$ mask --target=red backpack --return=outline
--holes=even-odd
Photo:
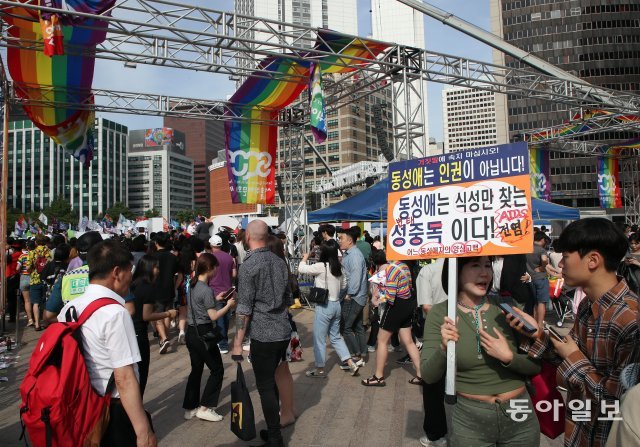
[[[104,396],[99,395],[92,386],[83,355],[82,344],[78,330],[95,311],[104,306],[119,303],[111,298],[102,298],[96,300],[86,307],[76,322],[55,323],[49,326],[38,341],[31,357],[28,370],[20,388],[22,400],[20,415],[23,430],[20,440],[24,436],[25,428],[34,446],[61,447],[70,447],[83,446],[109,406],[113,387],[113,375]]]

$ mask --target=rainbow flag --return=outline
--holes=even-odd
[[[619,173],[619,159],[610,157],[598,156],[598,189],[600,200],[600,204],[601,208],[619,208],[623,206],[621,197]],[[620,150],[615,148],[605,148],[602,152],[614,155]]]
[[[267,58],[260,63],[256,72],[249,76],[232,97],[226,115],[239,114],[251,117],[251,122],[225,121],[225,144],[229,185],[233,203],[254,203],[273,204],[275,199],[275,176],[278,127],[270,122],[276,119],[280,110],[292,103],[309,84],[312,66],[311,62],[294,60],[291,56],[295,55],[275,56]],[[387,45],[347,36],[327,30],[318,31],[318,40],[314,49],[334,53],[318,58],[316,63],[323,73],[342,73],[356,70],[361,65],[366,64],[387,48]]]
[[[13,45],[7,49],[9,73],[14,82],[16,95],[21,99],[42,102],[42,105],[25,105],[24,110],[33,123],[58,144],[71,151],[77,159],[88,165],[92,159],[94,115],[92,108],[94,100],[91,90],[95,60],[92,53],[96,45],[105,40],[108,24],[101,20],[75,18],[65,15],[44,14],[40,16],[37,11],[22,7],[4,8],[3,20],[9,24],[8,32]],[[98,0],[88,1],[72,0],[65,3],[67,9],[85,12],[102,12],[113,6],[115,0]],[[61,7],[61,0],[41,0],[44,6]],[[69,46],[75,48],[74,55],[60,54]],[[44,52],[35,51],[31,49],[34,43],[43,45]],[[47,22],[58,24],[56,29],[46,29]],[[80,22],[88,28],[79,28],[69,24]],[[56,107],[57,104],[77,105],[82,107]]]
[[[530,166],[531,194],[532,198],[536,198],[548,201],[551,196],[551,184],[550,173],[549,152],[538,145],[538,147],[532,147],[529,149],[530,157]]]

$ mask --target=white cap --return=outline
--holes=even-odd
[[[213,247],[217,247],[222,246],[223,242],[222,243],[222,238],[218,235],[213,235],[209,240],[210,245]]]

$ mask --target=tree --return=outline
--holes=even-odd
[[[160,213],[154,208],[153,208],[146,211],[145,210],[144,216],[147,218],[160,217]]]
[[[121,213],[126,219],[132,220],[136,217],[132,211],[122,202],[115,202],[110,208],[106,210],[105,214],[108,214],[116,223],[118,220]]]
[[[175,217],[180,223],[184,222],[188,222],[189,220],[193,219],[200,214],[206,217],[206,213],[202,210],[195,208],[197,209],[186,209],[176,212]]]

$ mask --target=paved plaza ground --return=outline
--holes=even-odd
[[[371,354],[368,363],[361,371],[361,377],[354,378],[338,368],[337,357],[332,349],[328,350],[327,379],[307,378],[303,373],[313,365],[312,331],[313,311],[304,309],[294,311],[304,350],[303,361],[290,364],[294,382],[298,419],[296,424],[283,430],[285,441],[289,447],[325,446],[329,447],[350,446],[386,447],[419,446],[418,440],[422,434],[423,412],[420,386],[407,383],[412,376],[411,367],[397,365],[393,361],[404,353],[390,353],[387,369],[387,386],[383,388],[368,388],[360,385],[360,378],[372,375],[375,354]],[[225,375],[219,411],[225,419],[218,423],[201,421],[195,418],[189,421],[183,420],[181,406],[187,377],[190,370],[187,347],[174,345],[168,354],[158,355],[155,339],[150,335],[152,345],[151,370],[145,397],[145,408],[151,413],[160,446],[213,446],[220,447],[261,445],[259,438],[251,442],[241,442],[229,431],[230,395],[230,383],[235,377],[236,368],[229,355],[224,355]],[[24,376],[29,356],[40,333],[28,328],[24,335],[18,363],[8,370],[9,383],[0,383],[0,446],[7,447],[25,445],[18,439],[21,431],[19,419],[19,384]],[[254,405],[258,430],[265,426],[251,365],[246,360],[243,364]],[[541,447],[560,447],[562,437],[552,441],[543,436]]]

